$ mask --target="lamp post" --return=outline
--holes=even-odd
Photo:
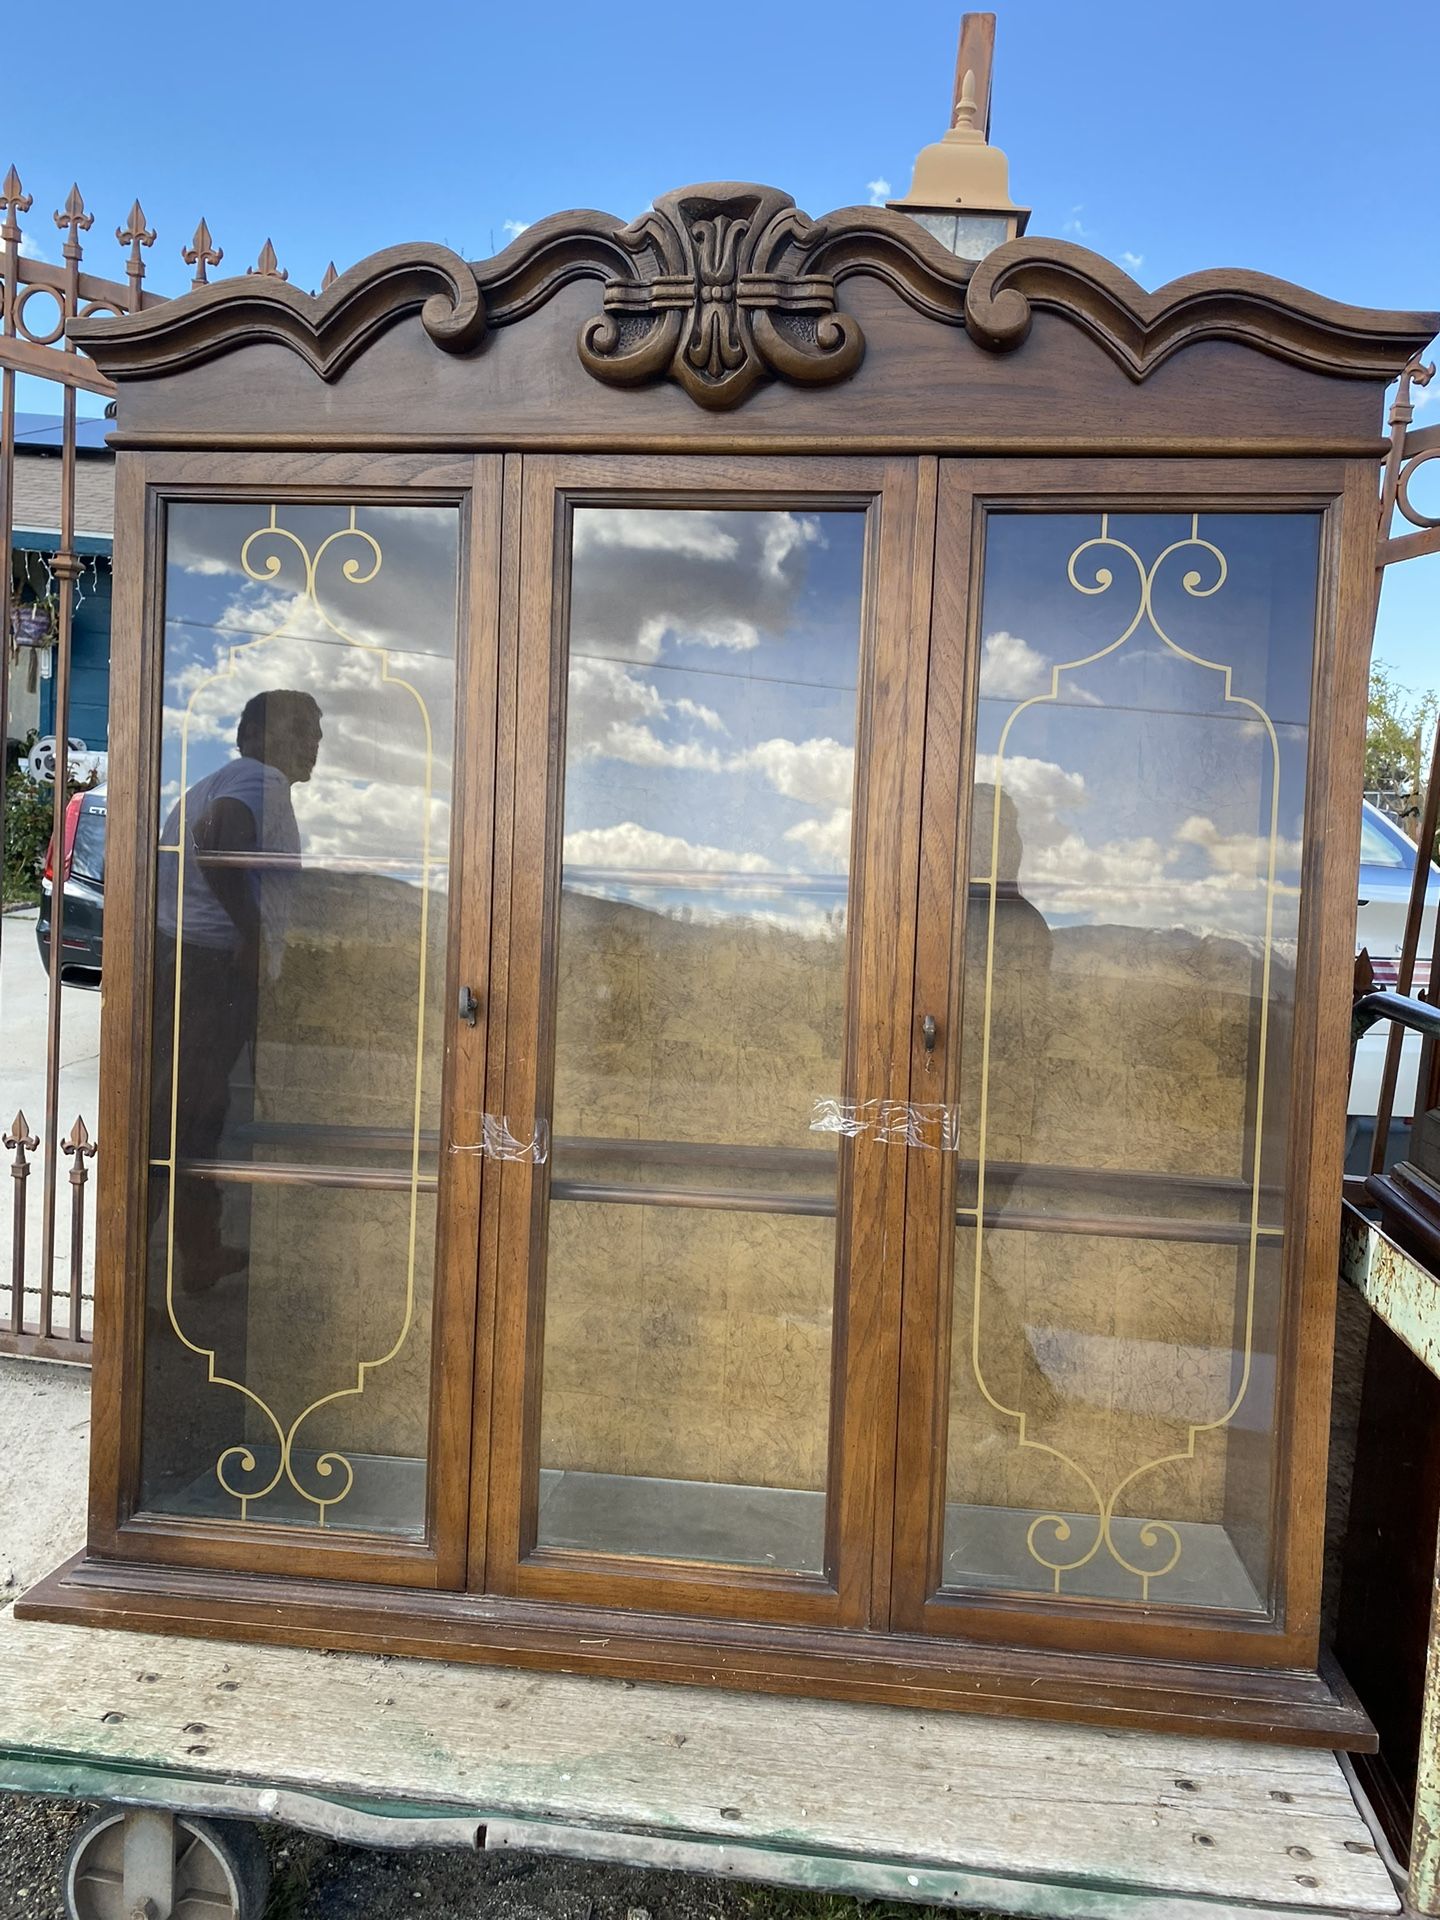
[[[956,72],[955,101],[950,128],[939,142],[925,147],[917,158],[908,195],[886,204],[908,214],[958,257],[976,261],[1025,231],[1030,209],[1017,206],[1010,197],[1006,154],[989,144],[989,111],[996,16],[971,13],[963,16]]]

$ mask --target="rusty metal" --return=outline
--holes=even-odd
[[[208,284],[207,267],[220,264],[224,257],[223,249],[215,247],[206,221],[202,217],[197,226],[190,246],[181,249],[181,257],[186,264],[195,267],[195,272],[192,281],[192,290]]]
[[[53,1337],[55,1247],[58,1170],[61,1027],[63,1003],[61,987],[65,892],[62,859],[69,792],[68,743],[75,583],[82,565],[74,548],[77,394],[73,384],[64,384],[59,547],[49,563],[59,586],[53,698],[53,726],[55,742],[51,845],[54,850],[54,879],[51,887],[45,1108],[41,1150],[44,1188],[41,1213],[42,1253],[41,1335]],[[81,233],[92,229],[95,217],[86,210],[78,185],[73,185],[64,207],[53,214],[56,227],[66,235],[62,250],[66,273],[65,312],[79,312],[80,300]],[[77,349],[66,339],[63,350],[73,356]]]
[[[71,1212],[70,1250],[69,1339],[78,1344],[82,1338],[82,1308],[85,1193],[88,1176],[87,1159],[93,1159],[99,1149],[91,1139],[83,1117],[77,1116],[70,1134],[62,1144],[62,1151],[70,1158]]]
[[[13,1183],[12,1256],[10,1331],[18,1335],[24,1332],[24,1275],[29,1164],[27,1156],[39,1147],[39,1139],[31,1133],[22,1109],[17,1113],[10,1129],[3,1137],[4,1146],[15,1153],[15,1160],[11,1170]]]
[[[1402,371],[1389,417],[1390,442],[1382,478],[1379,536],[1377,547],[1377,603],[1383,571],[1388,564],[1440,550],[1440,516],[1425,515],[1410,499],[1410,487],[1417,469],[1440,454],[1440,427],[1412,430],[1414,411],[1412,389],[1427,387],[1436,375],[1436,364],[1416,359]],[[1397,511],[1418,531],[1394,536],[1391,528]]]
[[[76,550],[77,401],[81,391],[111,398],[114,385],[71,345],[66,332],[71,318],[134,312],[170,297],[145,288],[146,258],[157,238],[137,198],[114,232],[123,256],[123,278],[90,271],[83,247],[96,222],[76,183],[53,218],[62,239],[59,263],[28,254],[20,221],[36,204],[13,164],[0,181],[0,548],[0,812],[0,861],[4,855],[4,798],[10,780],[6,744],[12,715],[6,655],[13,598],[17,379],[21,373],[47,381],[59,392],[62,425],[59,527],[45,564],[58,589],[52,691],[57,764],[52,809],[53,846],[63,850],[65,809],[70,796],[68,768],[74,620],[84,559]],[[34,1132],[22,1111],[2,1140],[13,1157],[11,1251],[8,1304],[0,1304],[0,1350],[73,1360],[89,1357],[87,1251],[95,1241],[86,1214],[96,1187],[88,1172],[97,1147],[83,1116],[61,1138],[61,1045],[65,1001],[60,989],[64,904],[62,863],[57,857],[51,899],[50,965],[45,1024],[44,1115]],[[189,248],[179,249],[201,287],[224,256],[202,218]],[[68,1257],[57,1229],[60,1154],[67,1156],[70,1190]],[[268,240],[259,261],[259,271],[283,278]],[[7,1048],[6,1064],[22,1065]]]
[[[1437,369],[1417,359],[1403,370],[1389,415],[1390,443],[1382,475],[1376,560],[1375,613],[1377,617],[1386,566],[1424,550],[1390,538],[1390,528],[1397,510],[1418,526],[1430,528],[1435,550],[1440,551],[1440,519],[1426,519],[1412,506],[1408,489],[1413,470],[1440,451],[1440,429],[1411,434],[1414,406],[1411,389],[1428,385]],[[1407,996],[1412,986],[1430,875],[1430,860],[1440,822],[1440,729],[1436,727],[1417,843],[1419,854],[1413,870],[1395,989]],[[1371,1159],[1371,1174],[1383,1173],[1405,1035],[1402,1026],[1391,1023],[1377,1102]]]
[[[256,265],[247,269],[247,275],[276,279],[282,281],[288,281],[289,277],[288,271],[281,269],[271,240],[267,238],[260,252]]]
[[[116,228],[116,237],[120,244],[130,249],[126,267],[133,307],[139,307],[143,297],[142,285],[145,271],[140,249],[153,247],[156,237],[155,231],[146,227],[144,214],[138,198],[133,202],[126,226]]]

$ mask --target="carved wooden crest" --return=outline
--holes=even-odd
[[[585,324],[579,339],[580,358],[591,375],[611,385],[630,386],[669,376],[706,409],[736,406],[764,378],[774,375],[799,384],[828,384],[853,374],[865,352],[864,336],[856,319],[836,310],[834,279],[808,268],[829,234],[797,209],[790,197],[772,188],[694,187],[662,196],[646,214],[615,236],[635,262],[632,272],[606,281],[603,313]]]

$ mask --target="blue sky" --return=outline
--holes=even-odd
[[[915,152],[945,126],[960,6],[916,0],[883,11],[843,4],[724,15],[634,0],[622,13],[587,5],[398,10],[360,0],[345,9],[259,0],[242,14],[161,0],[119,34],[113,9],[82,0],[66,11],[66,36],[90,50],[69,99],[57,75],[53,19],[33,8],[8,25],[7,66],[25,80],[7,114],[2,167],[13,158],[37,203],[26,223],[52,258],[60,242],[49,215],[77,178],[96,217],[87,257],[111,271],[122,258],[112,234],[137,192],[161,238],[149,257],[150,284],[171,291],[187,283],[178,252],[202,213],[237,271],[271,238],[296,283],[316,287],[330,257],[341,267],[397,239],[436,238],[475,258],[507,242],[507,226],[576,204],[634,216],[656,193],[697,179],[740,176],[781,186],[812,214],[866,199],[877,180],[903,193]],[[1259,267],[1349,301],[1400,306],[1440,305],[1440,215],[1421,198],[1433,170],[1433,117],[1427,110],[1424,6],[1383,30],[1340,0],[1214,0],[1201,12],[1134,0],[1007,0],[1000,12],[993,137],[1011,154],[1013,195],[1033,207],[1032,232],[1065,234],[1125,262],[1147,287],[1203,266]],[[1434,646],[1440,557],[1401,568],[1387,587],[1377,650],[1414,686],[1440,684]],[[1388,103],[1409,89],[1410,105],[1386,127]],[[1419,415],[1440,422],[1440,393]],[[21,405],[47,404],[33,387]]]

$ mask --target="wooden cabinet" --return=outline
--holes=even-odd
[[[1138,308],[1113,271],[1071,246],[1017,241],[972,268],[895,212],[855,210],[814,229],[754,188],[670,195],[651,222],[779,219],[760,278],[720,254],[684,300],[661,255],[592,216],[546,225],[479,267],[425,247],[376,255],[319,297],[235,282],[80,333],[122,389],[105,1071],[108,1106],[91,1543],[22,1604],[34,1614],[856,1697],[1366,1744],[1369,1725],[1317,1644],[1326,1419],[1380,391],[1434,320],[1349,310],[1253,276],[1202,276]]]

